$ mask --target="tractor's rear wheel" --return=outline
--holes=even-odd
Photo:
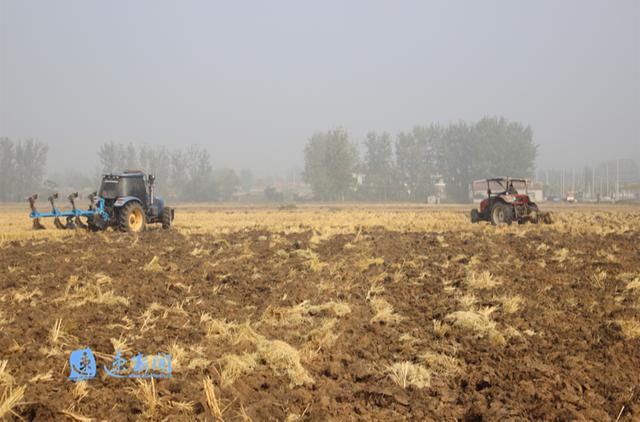
[[[499,225],[504,224],[511,225],[513,218],[513,210],[512,206],[506,204],[501,202],[496,202],[491,210],[491,223],[494,225]]]
[[[172,215],[173,211],[171,208],[165,207],[164,208],[162,214],[162,228],[164,229],[168,229],[171,227],[172,223]]]
[[[144,231],[146,224],[146,217],[142,206],[137,202],[130,202],[122,208],[119,214],[119,229],[122,231],[137,233]]]

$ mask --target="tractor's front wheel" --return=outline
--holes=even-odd
[[[510,225],[513,220],[513,210],[512,206],[506,204],[501,202],[496,202],[491,211],[491,223],[494,225],[500,225],[505,224]]]
[[[479,213],[477,209],[472,209],[470,213],[471,222],[473,223],[477,223],[480,221],[480,217]]]
[[[119,229],[122,231],[137,233],[144,231],[146,224],[146,217],[142,206],[137,202],[130,202],[122,208],[119,214]]]
[[[537,206],[538,205],[531,203],[528,208],[529,220],[529,221],[534,224],[538,224],[539,220],[540,212]]]

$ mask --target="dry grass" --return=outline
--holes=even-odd
[[[116,295],[112,290],[104,290],[104,286],[112,284],[112,278],[102,273],[98,273],[93,280],[85,282],[80,281],[77,276],[70,276],[66,287],[64,296],[57,298],[56,301],[60,302],[69,307],[79,307],[88,303],[93,304],[100,304],[110,306],[129,306],[129,300],[125,297]]]
[[[146,408],[145,415],[148,417],[152,417],[161,405],[160,399],[159,399],[156,388],[154,378],[149,379],[136,379],[138,386],[137,392],[137,396],[142,402]]]
[[[48,372],[40,374],[38,374],[32,377],[29,381],[31,383],[38,383],[50,381],[53,379],[53,370],[49,370]]]
[[[143,268],[144,271],[151,272],[162,272],[163,270],[162,266],[160,265],[158,256],[154,256],[150,262],[146,264]]]
[[[621,319],[614,321],[619,325],[623,335],[627,339],[631,340],[635,339],[640,338],[640,321],[629,319],[627,320]]]
[[[73,412],[71,410],[67,409],[68,410],[60,410],[59,413],[75,421],[82,422],[90,422],[94,420],[93,418],[86,417]]]
[[[395,363],[387,368],[387,372],[392,380],[405,390],[409,386],[413,386],[420,389],[430,386],[431,378],[431,373],[426,368],[421,365],[407,361]]]
[[[499,299],[502,304],[502,310],[504,314],[510,315],[515,313],[519,311],[521,306],[524,301],[521,297],[516,295],[517,296],[504,296]]]
[[[168,406],[182,413],[188,414],[192,414],[194,412],[195,406],[194,402],[190,401],[185,402],[179,401],[169,401]]]
[[[494,307],[485,307],[478,310],[467,310],[454,312],[446,316],[444,320],[451,322],[454,326],[463,330],[475,333],[479,337],[487,337],[494,346],[503,346],[506,342],[504,336],[498,331],[496,322],[491,319],[491,314],[498,308]]]
[[[467,274],[467,276],[465,280],[466,284],[469,288],[478,290],[485,289],[490,289],[500,284],[500,281],[496,280],[490,272],[486,271],[479,273],[472,271]]]
[[[8,361],[6,360],[0,360],[0,386],[2,386],[9,387],[13,385],[14,379],[7,369]]]
[[[561,249],[554,251],[553,255],[552,260],[556,262],[561,263],[565,262],[568,258],[570,254],[569,250],[565,248],[561,248]]]
[[[227,323],[218,320],[208,321],[209,327],[211,333],[211,324],[215,323],[215,329],[223,334],[211,335],[215,339],[237,345],[243,345],[254,350],[241,356],[234,356],[230,355],[222,359],[225,386],[231,383],[238,377],[248,373],[257,366],[257,362],[261,361],[277,375],[284,375],[289,378],[291,387],[313,383],[313,379],[301,363],[301,355],[299,351],[287,343],[281,340],[271,340],[258,333],[247,323],[243,324]],[[229,369],[224,363],[230,365]]]
[[[471,294],[469,295],[462,295],[457,298],[458,301],[463,309],[470,309],[474,307],[477,302],[477,299],[475,295]]]
[[[302,360],[306,362],[309,362],[316,358],[322,350],[332,346],[338,338],[337,325],[338,319],[334,318],[323,320],[319,327],[312,329],[306,336],[307,341],[303,346],[300,352]]]
[[[384,264],[384,259],[380,258],[374,258],[362,257],[356,264],[357,269],[362,272],[363,271],[365,271],[371,267],[371,266],[380,265]]]
[[[49,339],[51,343],[55,345],[56,344],[60,341],[65,338],[65,336],[62,330],[62,319],[60,318],[55,321],[53,326],[52,327],[49,332]]]
[[[435,335],[440,338],[444,338],[448,333],[450,330],[450,326],[447,324],[441,321],[433,319],[433,330]]]
[[[423,353],[419,356],[420,360],[425,364],[430,371],[444,378],[450,378],[462,374],[464,370],[464,366],[457,358],[445,354],[428,351]]]
[[[592,274],[590,278],[590,282],[597,288],[604,288],[606,279],[607,279],[607,272],[605,271],[599,270]]]
[[[640,290],[640,277],[636,277],[636,278],[628,283],[626,287],[629,290]]]
[[[205,395],[206,404],[215,420],[219,422],[224,422],[223,414],[225,409],[221,409],[220,404],[215,392],[215,388],[212,381],[209,377],[203,378],[203,387]]]
[[[221,386],[226,387],[232,384],[239,378],[252,372],[256,368],[258,355],[257,353],[246,353],[241,355],[231,354],[224,355],[219,362],[223,369],[221,373]]]
[[[395,313],[391,304],[388,303],[384,298],[378,297],[374,297],[370,299],[370,304],[374,314],[370,321],[373,324],[379,323],[380,324],[387,324],[396,323],[402,320],[403,317]]]
[[[87,396],[88,392],[88,383],[85,381],[77,381],[79,382],[75,382],[74,388],[72,389],[72,393],[73,397],[76,402],[79,402]]]
[[[313,317],[323,317],[330,316],[343,317],[352,311],[348,304],[341,302],[336,302],[332,301],[318,305],[310,305],[308,300],[301,303],[292,307],[278,307],[268,306],[262,317],[261,321],[272,325],[283,326],[298,324],[308,322]]]
[[[31,301],[32,307],[35,303],[34,298],[42,296],[42,291],[38,288],[30,290],[24,289],[16,291],[13,295],[13,300],[19,303],[27,301]]]
[[[3,392],[0,396],[0,419],[3,419],[11,414],[18,416],[13,410],[20,402],[24,396],[26,390],[25,386],[21,386],[16,388],[9,387],[5,388]]]
[[[257,345],[258,352],[262,359],[264,359],[269,367],[277,374],[282,375],[286,375],[289,377],[291,386],[295,386],[313,383],[313,379],[304,367],[300,364],[300,355],[298,351],[287,343],[280,340],[266,340],[264,341],[259,341]]]

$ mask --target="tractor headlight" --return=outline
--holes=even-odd
[[[114,206],[118,207],[124,205],[124,200],[123,198],[119,198],[114,202]]]

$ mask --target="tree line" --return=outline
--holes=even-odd
[[[43,142],[31,139],[16,141],[4,137],[0,139],[0,201],[4,202],[13,201],[21,201],[38,190],[42,183],[44,175],[48,150],[48,146]]]
[[[475,179],[496,176],[510,176],[533,177],[537,151],[531,128],[502,118],[483,118],[476,123],[457,122],[446,125],[415,126],[411,131],[400,132],[394,138],[387,132],[367,134],[360,146],[354,143],[343,128],[312,134],[305,147],[303,179],[312,188],[313,199],[327,201],[359,200],[368,201],[406,201],[425,202],[428,196],[440,194],[444,184],[448,201],[467,201],[469,183]],[[242,170],[239,175],[232,169],[213,169],[208,150],[194,146],[171,150],[164,147],[107,142],[100,145],[98,152],[99,171],[106,173],[138,168],[155,175],[160,192],[169,199],[179,201],[230,201],[238,191],[249,192],[254,184],[253,176],[250,170]],[[0,201],[20,201],[32,193],[45,188],[48,192],[57,189],[57,182],[44,179],[48,147],[44,142],[33,140],[13,141],[7,138],[0,138]],[[267,185],[263,197],[268,200],[276,200],[283,195]],[[82,179],[97,188],[99,173]],[[81,189],[75,176],[76,181],[66,182],[68,188]]]
[[[141,169],[148,173],[155,174],[156,182],[164,196],[170,199],[182,201],[229,201],[241,185],[241,180],[233,169],[214,169],[210,161],[210,155],[206,149],[193,146],[182,149],[169,150],[161,146],[137,145],[108,142],[101,145],[98,152],[102,173],[118,172],[128,169]]]
[[[530,127],[498,117],[486,117],[476,123],[456,122],[448,125],[432,124],[428,126],[416,126],[411,131],[399,133],[394,139],[389,133],[368,133],[360,149],[357,144],[350,141],[348,133],[342,128],[314,134],[308,141],[304,151],[305,164],[303,178],[312,188],[315,199],[326,201],[345,200],[390,201],[408,201],[425,202],[428,196],[439,194],[438,185],[446,184],[446,194],[449,201],[466,202],[469,198],[469,183],[476,179],[497,176],[533,177],[537,150]]]

